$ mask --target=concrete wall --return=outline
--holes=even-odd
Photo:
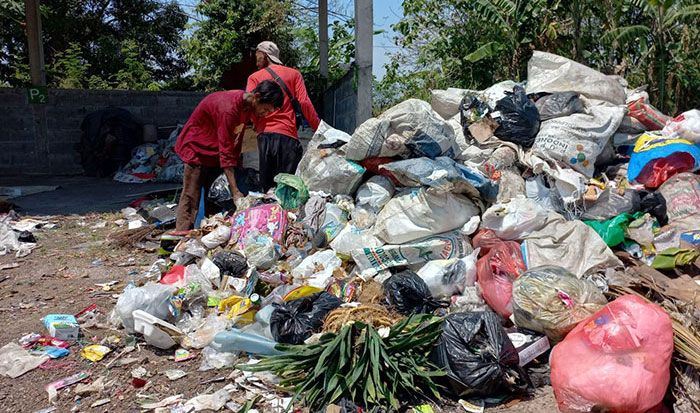
[[[352,134],[356,127],[357,97],[356,87],[354,83],[355,69],[353,65],[343,78],[327,89],[324,95],[324,103],[322,119],[335,128],[346,132]]]
[[[82,174],[79,156],[75,148],[81,137],[80,125],[85,115],[91,112],[111,106],[121,107],[129,111],[145,124],[154,124],[158,126],[169,126],[185,122],[205,93],[195,92],[153,92],[49,89],[48,104],[29,104],[26,89],[0,88],[0,163],[0,175],[67,174]]]

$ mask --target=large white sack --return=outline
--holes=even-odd
[[[362,166],[346,159],[341,149],[317,149],[321,143],[332,143],[338,141],[346,142],[351,139],[349,134],[333,128],[322,121],[313,136],[297,168],[296,175],[300,176],[310,191],[321,191],[333,194],[341,194],[345,195],[354,193],[360,183],[365,170]]]
[[[378,216],[375,228],[375,235],[384,242],[390,244],[402,244],[435,234],[445,232],[462,227],[472,217],[479,214],[479,209],[467,198],[460,195],[429,189],[419,188],[395,197],[387,203]]]
[[[499,239],[510,240],[518,240],[524,238],[532,232],[541,229],[545,222],[548,212],[532,200],[522,197],[509,200],[511,202],[495,204],[488,208],[483,214],[481,226],[486,229],[492,229]]]
[[[427,102],[416,99],[409,99],[389,109],[376,118],[371,118],[363,123],[356,129],[348,143],[344,148],[347,159],[360,160],[376,157],[395,156],[407,157],[410,155],[434,158],[438,156],[448,156],[454,158],[458,151],[453,128],[433,110]]]
[[[608,141],[618,128],[625,114],[626,110],[624,106],[608,106],[598,105],[587,108],[588,113],[577,113],[567,116],[552,119],[542,122],[532,148],[532,153],[546,160],[555,161],[563,166],[577,171],[588,177],[592,177],[596,160],[605,147]]]
[[[568,270],[579,278],[609,268],[615,268],[623,266],[620,261],[605,243],[601,237],[589,226],[578,220],[567,221],[560,215],[551,211],[548,216],[543,222],[542,228],[527,235],[522,245],[523,257],[528,269],[554,264]]]
[[[454,88],[449,88],[445,90],[439,89],[431,90],[431,107],[436,112],[445,120],[452,118],[459,113],[459,105],[464,96],[468,93],[472,94],[477,92],[464,89]]]
[[[624,105],[626,101],[625,89],[618,77],[605,75],[591,68],[564,57],[549,53],[539,51],[535,51],[528,63],[528,78],[526,90],[527,94],[546,92],[550,93],[559,92],[577,92],[591,99],[601,100],[618,105]]]

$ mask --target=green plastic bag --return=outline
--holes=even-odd
[[[288,210],[292,210],[297,209],[308,201],[309,197],[309,193],[307,187],[301,178],[295,175],[285,173],[281,173],[275,176],[274,181],[278,184],[275,193],[278,200],[283,209]]]
[[[601,237],[609,247],[613,247],[619,245],[625,240],[626,230],[629,225],[629,223],[643,216],[644,212],[637,212],[634,214],[624,213],[605,221],[585,220],[583,222],[595,230]]]

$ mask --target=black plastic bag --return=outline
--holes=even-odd
[[[575,113],[582,113],[585,109],[578,93],[574,92],[557,92],[539,98],[535,103],[541,121],[543,121],[559,117],[568,116]]]
[[[493,396],[506,393],[513,394],[525,392],[531,383],[525,371],[519,366],[519,355],[501,324],[501,318],[491,311],[477,312],[453,313],[444,318],[443,332],[430,356],[434,364],[446,371],[447,388],[458,397],[478,397]]]
[[[645,190],[639,191],[640,199],[640,211],[651,214],[652,216],[656,218],[660,226],[664,226],[668,223],[667,208],[666,201],[663,195],[658,192],[650,192]]]
[[[383,285],[386,304],[400,313],[404,315],[409,315],[413,313],[431,313],[440,308],[445,308],[449,306],[449,302],[437,300],[433,298],[427,285],[415,272],[407,270],[393,275],[385,281]]]
[[[329,293],[324,291],[284,303],[275,307],[270,319],[270,327],[273,338],[279,343],[296,344],[301,344],[314,333],[320,330],[328,313],[337,308],[342,304],[341,300]]]
[[[494,132],[495,136],[503,140],[515,143],[523,147],[528,148],[533,145],[535,137],[539,131],[540,119],[536,105],[528,98],[522,86],[516,85],[511,93],[507,92],[505,97],[496,102],[495,111],[500,112],[499,125]]]
[[[212,261],[219,269],[222,276],[225,275],[237,277],[244,277],[248,269],[246,258],[238,252],[234,251],[221,251],[213,256]]]

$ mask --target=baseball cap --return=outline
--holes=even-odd
[[[280,52],[278,46],[274,43],[270,41],[263,41],[257,45],[256,50],[265,53],[272,62],[278,64],[283,64],[279,57]]]

